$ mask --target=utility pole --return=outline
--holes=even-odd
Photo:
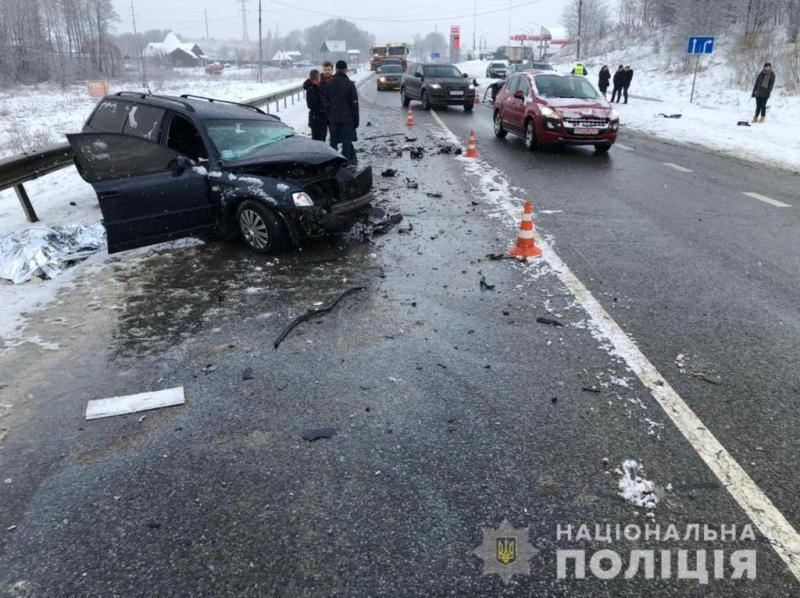
[[[477,59],[475,55],[476,53],[476,39],[477,17],[477,0],[474,0],[473,26],[473,42],[472,46],[473,50],[473,60]]]
[[[247,23],[246,6],[247,0],[238,0],[241,5],[242,21],[242,41],[249,41],[248,31],[247,27]]]
[[[578,12],[577,35],[577,53],[576,60],[580,60],[581,41],[582,29],[582,12],[583,0],[578,0]]]
[[[140,45],[136,27],[135,14],[133,0],[131,0],[131,13],[133,30],[135,41],[139,55],[141,66],[142,80],[144,88],[149,88],[146,74],[145,65],[145,58],[142,49]]]
[[[262,51],[262,0],[259,0],[258,13],[258,82],[260,83],[263,81],[262,76],[262,60],[263,56]]]
[[[210,39],[209,35],[208,16],[207,11],[207,7],[205,10],[204,8],[205,24],[206,36],[206,40]]]
[[[98,64],[98,71],[102,72],[102,49],[103,45],[102,34],[101,4],[101,0],[97,0],[96,5],[97,16],[98,38],[97,58]]]

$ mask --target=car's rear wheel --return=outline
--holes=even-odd
[[[275,254],[285,249],[288,241],[288,234],[283,224],[274,212],[256,201],[246,200],[239,207],[237,211],[237,221],[242,240],[254,252],[265,254]]]
[[[525,132],[524,139],[525,145],[529,151],[533,151],[537,149],[539,145],[536,134],[535,123],[532,118],[526,121],[525,126]]]
[[[507,135],[507,131],[503,128],[502,123],[502,118],[500,110],[496,110],[494,117],[494,132],[497,138],[504,139]]]
[[[423,90],[421,97],[422,109],[427,111],[431,109],[431,105],[429,101],[427,92]]]
[[[594,146],[595,152],[599,154],[603,154],[608,153],[608,152],[611,148],[612,144],[608,143],[603,143],[601,144],[595,144]]]
[[[472,111],[474,107],[474,103],[469,103],[464,105],[464,111],[466,112],[470,112]]]
[[[401,88],[400,92],[402,105],[404,107],[408,107],[410,104],[411,99],[407,96],[404,88]]]

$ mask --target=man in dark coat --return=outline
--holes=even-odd
[[[321,87],[320,74],[318,70],[314,69],[309,72],[309,78],[304,82],[303,87],[305,89],[307,106],[309,110],[309,126],[311,130],[312,139],[324,142],[326,139],[328,126],[322,89]]]
[[[599,72],[598,87],[603,94],[604,98],[607,97],[607,90],[609,86],[611,77],[610,71],[607,65],[604,65]]]
[[[352,163],[357,161],[353,143],[357,138],[356,130],[359,125],[359,104],[357,91],[355,85],[347,76],[347,65],[342,59],[336,63],[336,73],[325,85],[323,89],[326,110],[330,131],[330,145],[338,151],[341,143],[341,154]]]
[[[775,81],[775,74],[772,70],[772,66],[769,62],[764,64],[763,70],[758,75],[756,79],[752,94],[756,101],[756,111],[752,121],[763,123],[765,120],[767,102],[773,89]]]
[[[624,103],[627,104],[628,102],[628,90],[631,84],[634,72],[629,65],[625,66],[623,74],[623,85]]]
[[[611,102],[616,102],[618,103],[621,98],[622,91],[624,86],[624,77],[625,79],[624,66],[619,64],[618,69],[614,74],[613,79],[613,85]]]

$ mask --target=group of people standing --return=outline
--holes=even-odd
[[[314,140],[325,141],[328,134],[330,146],[338,151],[341,144],[341,154],[354,164],[357,160],[353,142],[357,140],[356,130],[359,126],[359,104],[357,91],[355,85],[347,75],[348,66],[345,61],[339,60],[335,66],[329,61],[324,62],[322,74],[316,69],[311,70],[308,78],[303,85],[306,92],[306,100],[309,111],[309,126]]]
[[[624,103],[628,104],[628,90],[631,84],[634,72],[630,66],[619,65],[617,71],[614,73],[613,78],[607,65],[603,65],[599,74],[598,87],[606,98],[609,85],[613,82],[611,102],[619,103],[624,94]]]

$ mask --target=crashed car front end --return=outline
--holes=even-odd
[[[286,225],[293,243],[297,245],[302,239],[346,232],[358,221],[366,216],[373,198],[373,179],[371,166],[355,173],[344,160],[338,158],[327,163],[315,165],[304,163],[251,165],[227,168],[225,172],[219,173],[217,189],[220,194],[223,211],[232,215],[238,202],[245,198],[259,200],[276,212]]]

